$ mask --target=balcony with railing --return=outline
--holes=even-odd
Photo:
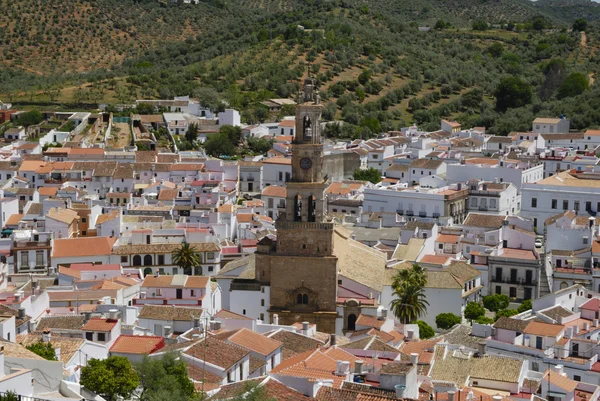
[[[503,276],[498,276],[494,275],[493,277],[492,275],[492,282],[501,283],[521,285],[528,286],[537,286],[537,280],[531,279],[529,280],[517,277]]]

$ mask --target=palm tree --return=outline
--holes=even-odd
[[[184,273],[188,275],[192,275],[193,271],[193,267],[200,265],[201,261],[200,258],[200,254],[196,252],[195,248],[191,247],[189,243],[184,242],[178,250],[173,253],[173,262],[179,267],[183,269]]]
[[[424,287],[426,280],[425,270],[419,264],[414,264],[411,269],[400,270],[393,279],[394,298],[390,304],[391,311],[402,324],[407,324],[412,323],[419,319],[426,311],[429,304],[425,298]]]

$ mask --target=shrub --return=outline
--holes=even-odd
[[[434,336],[436,334],[435,333],[434,329],[425,322],[421,320],[417,321],[417,322],[419,329],[419,335],[421,339],[428,339]]]
[[[436,324],[439,329],[445,330],[449,329],[455,325],[461,323],[461,317],[449,312],[447,313],[442,313],[436,316]]]
[[[464,314],[465,318],[470,320],[471,321],[475,320],[480,317],[485,315],[485,310],[479,303],[475,302],[469,302],[466,307],[464,311]]]
[[[483,297],[483,303],[485,308],[491,311],[496,312],[500,310],[508,307],[510,300],[508,296],[504,294],[493,294],[495,295],[490,295]]]

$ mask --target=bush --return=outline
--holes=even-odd
[[[489,27],[487,21],[483,20],[478,20],[473,22],[472,27],[473,30],[482,31],[486,31]]]
[[[45,342],[42,341],[35,343],[28,346],[25,348],[40,356],[47,360],[55,361],[57,360],[55,350],[50,342]]]
[[[484,324],[489,325],[487,324],[492,324],[496,321],[493,319],[485,316],[481,316],[473,321],[480,324]]]
[[[572,27],[573,31],[575,31],[579,32],[584,31],[587,29],[587,20],[583,18],[579,18],[575,20]]]
[[[526,300],[517,308],[517,312],[520,313],[524,312],[528,310],[532,309],[532,302],[529,298],[528,300]]]
[[[504,48],[501,43],[495,42],[487,49],[487,51],[492,57],[496,58],[500,57],[503,53],[504,52]]]
[[[561,86],[558,91],[557,97],[560,99],[567,97],[577,96],[582,93],[589,88],[589,84],[587,76],[584,73],[574,72],[569,75]]]
[[[496,314],[495,320],[497,320],[501,317],[510,317],[515,315],[519,313],[518,310],[512,309],[505,309],[498,311]]]
[[[496,109],[499,111],[505,111],[510,108],[515,108],[522,107],[530,103],[532,99],[532,93],[531,86],[526,82],[515,76],[502,79],[496,89],[494,94],[496,98]]]
[[[434,329],[425,322],[421,320],[417,321],[417,322],[419,329],[419,335],[421,339],[428,339],[434,336],[436,334],[435,333]]]
[[[445,330],[449,329],[455,325],[461,323],[461,317],[449,312],[447,313],[442,313],[436,316],[436,324],[439,329]]]
[[[25,126],[35,125],[38,124],[43,121],[43,117],[41,112],[37,110],[34,110],[26,112],[20,114],[17,119],[17,124]]]
[[[368,181],[374,184],[375,184],[381,181],[381,173],[377,170],[371,167],[372,168],[370,168],[366,170],[358,170],[354,171],[353,175],[353,179],[356,180],[364,181]]]
[[[466,307],[464,313],[465,318],[471,321],[478,319],[480,317],[485,315],[485,310],[479,303],[475,302],[469,302]]]
[[[510,300],[508,296],[504,294],[493,294],[495,295],[490,295],[483,297],[483,303],[485,308],[491,311],[496,312],[500,310],[508,307]]]

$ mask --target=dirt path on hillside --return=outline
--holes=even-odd
[[[585,32],[583,30],[581,33],[581,38],[580,43],[583,48],[587,48],[587,36]]]

